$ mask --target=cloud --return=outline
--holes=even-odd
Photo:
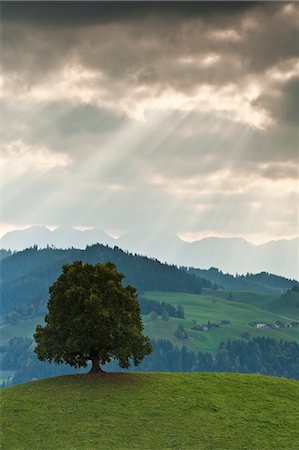
[[[266,93],[265,96],[264,103],[268,105],[268,108],[272,110],[278,122],[284,124],[297,128],[298,124],[299,110],[299,58],[294,65],[294,70],[289,72],[285,71],[280,73],[285,79],[278,79],[279,86],[275,85],[276,89],[272,92]],[[276,72],[277,77],[280,72]],[[288,73],[290,74],[288,78]]]
[[[41,174],[56,169],[68,167],[71,163],[71,159],[67,154],[52,152],[49,149],[40,147],[35,148],[25,144],[21,141],[14,141],[9,144],[3,146],[2,151],[2,159],[4,167],[5,177],[6,182],[9,182],[14,179],[18,179],[25,174],[30,177],[36,173]]]
[[[273,234],[278,233],[282,221],[291,234],[296,228],[296,211],[293,194],[297,199],[296,166],[298,159],[298,27],[299,6],[294,3],[225,2],[117,3],[94,2],[86,4],[78,2],[41,3],[4,2],[2,52],[4,83],[2,106],[5,123],[4,141],[12,169],[5,202],[7,221],[15,224],[22,217],[23,223],[78,223],[78,210],[88,225],[102,224],[107,228],[130,228],[137,223],[143,226],[159,221],[178,231],[193,232],[211,230],[220,233],[250,233],[251,227],[257,233],[270,229]],[[32,207],[24,208],[27,199]],[[30,178],[28,172],[33,170],[34,176]]]
[[[251,2],[230,2],[224,5],[221,1],[215,2],[212,5],[207,2],[174,2],[171,4],[167,2],[124,2],[120,1],[112,2],[89,2],[88,7],[85,2],[75,2],[71,3],[67,1],[51,2],[46,1],[33,5],[26,5],[22,2],[3,2],[2,9],[3,15],[7,21],[18,24],[22,23],[39,26],[52,26],[54,22],[57,28],[63,28],[73,26],[84,26],[96,24],[105,24],[129,22],[144,20],[150,16],[156,19],[169,20],[173,20],[198,17],[207,18],[231,17],[257,7]]]
[[[203,110],[207,107],[205,96],[214,100],[214,105],[207,105],[214,110],[221,109],[235,120],[234,108],[239,110],[239,119],[259,128],[265,128],[271,124],[272,111],[247,93],[250,77],[254,78],[258,98],[265,89],[264,72],[287,59],[294,58],[298,51],[295,38],[298,33],[298,25],[294,19],[298,9],[293,4],[291,12],[281,5],[240,4],[185,6],[178,2],[167,21],[163,11],[171,12],[168,6],[134,5],[133,9],[124,13],[116,12],[116,6],[90,4],[83,13],[81,3],[75,3],[73,12],[68,4],[31,6],[22,19],[20,13],[24,9],[18,4],[15,10],[8,6],[8,11],[4,10],[4,43],[3,62],[6,73],[6,92],[20,93],[38,101],[59,100],[93,104],[106,108],[114,107],[135,117],[141,116],[146,105],[153,109],[161,108],[162,103],[174,108],[194,108],[193,99],[198,109]],[[44,27],[44,23],[55,24],[55,28]]]

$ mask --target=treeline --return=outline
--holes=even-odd
[[[187,272],[197,275],[198,277],[207,279],[214,285],[219,286],[227,290],[243,291],[266,292],[274,292],[280,293],[288,289],[290,289],[295,285],[299,286],[298,281],[287,279],[283,277],[265,272],[263,272],[256,274],[247,273],[246,275],[233,275],[226,273],[224,273],[220,270],[213,267],[207,270],[194,268],[186,268]]]
[[[262,374],[288,378],[299,379],[299,346],[296,342],[282,341],[278,341],[274,339],[262,337],[256,337],[247,342],[243,341],[230,340],[221,343],[215,356],[210,353],[198,352],[197,353],[190,351],[184,346],[180,348],[174,346],[170,341],[160,340],[153,342],[153,353],[146,358],[138,368],[133,370],[144,371],[183,371],[206,372],[232,372]]]
[[[0,260],[1,260],[7,257],[11,256],[12,252],[11,250],[0,249]]]
[[[22,304],[16,307],[15,310],[1,316],[1,324],[5,324],[7,323],[13,325],[20,323],[20,321],[34,318],[38,316],[44,316],[48,313],[48,309],[44,301],[39,302],[41,303],[31,304]]]
[[[143,297],[139,297],[139,302],[142,315],[147,315],[154,311],[157,315],[162,316],[166,311],[170,317],[180,318],[185,319],[184,308],[179,304],[176,308],[174,305],[164,302],[166,301],[160,302],[155,300],[149,299]]]
[[[15,371],[14,375],[10,381],[2,382],[2,387],[13,385],[36,379],[74,373],[78,373],[81,372],[67,365],[58,365],[46,362],[39,361],[35,353],[34,354],[35,343],[32,338],[13,337],[8,343],[0,347],[0,366],[2,371]]]
[[[292,342],[262,337],[257,337],[247,341],[229,340],[220,344],[216,355],[206,352],[192,352],[184,346],[180,348],[173,345],[169,340],[152,340],[153,352],[137,367],[131,367],[130,371],[161,371],[178,372],[182,371],[203,372],[224,372],[257,373],[288,378],[299,379],[299,346],[296,342]],[[39,361],[33,352],[34,344],[32,339],[24,338],[12,338],[10,342],[0,348],[1,368],[5,370],[17,370],[10,384],[16,384],[34,379],[72,373],[87,372],[86,368],[76,370],[66,365],[56,365]],[[115,361],[105,367],[107,371],[121,370]]]
[[[256,337],[246,342],[233,340],[229,340],[225,343],[221,343],[218,350],[216,360],[217,366],[217,370],[223,372],[261,373],[267,375],[281,376],[289,378],[299,379],[299,346],[296,342],[292,342],[263,337]]]
[[[116,265],[118,270],[126,274],[125,283],[134,285],[140,294],[146,291],[167,291],[200,294],[203,287],[213,287],[210,282],[173,265],[162,263],[157,260],[126,252],[116,247],[112,248],[99,244],[88,247],[84,250],[75,249],[61,250],[50,248],[40,250],[35,247],[11,255],[0,261],[1,282],[0,286],[2,297],[0,313],[4,314],[14,311],[21,305],[46,305],[48,298],[48,288],[54,282],[61,272],[64,264],[79,260],[83,262],[92,264],[110,261]]]

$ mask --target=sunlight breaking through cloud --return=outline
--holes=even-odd
[[[21,2],[10,6],[7,1],[3,10],[3,72],[4,78],[2,103],[4,122],[4,209],[6,224],[45,224],[95,226],[113,230],[151,229],[153,236],[147,236],[148,242],[157,241],[161,230],[186,236],[226,235],[253,236],[255,240],[298,234],[298,228],[298,88],[299,72],[297,36],[299,8],[296,3],[232,3],[228,11],[223,3],[173,4],[166,17],[159,4],[136,4],[135,9],[122,14],[107,3],[104,15],[98,2],[85,5],[83,15],[80,2],[58,4],[46,14],[37,14],[34,1],[24,10]]]

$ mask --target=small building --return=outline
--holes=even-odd
[[[256,328],[260,328],[259,329],[263,328],[267,328],[267,324],[263,323],[257,323],[256,326]]]

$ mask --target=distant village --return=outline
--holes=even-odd
[[[193,324],[191,328],[191,329],[199,331],[208,331],[213,328],[221,327],[229,324],[230,322],[230,320],[222,320],[219,324],[209,321],[205,324],[206,323],[201,324],[196,322],[198,321],[194,320],[192,322]]]
[[[295,322],[288,323],[281,321],[276,321],[275,323],[271,323],[255,322],[251,322],[250,321],[249,326],[260,329],[271,329],[288,328],[299,327],[299,322],[295,321]]]
[[[248,323],[248,325],[254,328],[261,329],[275,329],[288,328],[299,327],[299,322],[297,321],[296,321],[289,323],[281,321],[277,321],[274,323],[268,323],[260,322],[254,321],[256,322],[252,322]],[[211,329],[221,327],[227,325],[232,321],[229,320],[223,320],[219,323],[216,323],[209,321],[206,323],[198,323],[195,319],[194,321],[193,319],[191,328],[192,330],[208,332]]]

